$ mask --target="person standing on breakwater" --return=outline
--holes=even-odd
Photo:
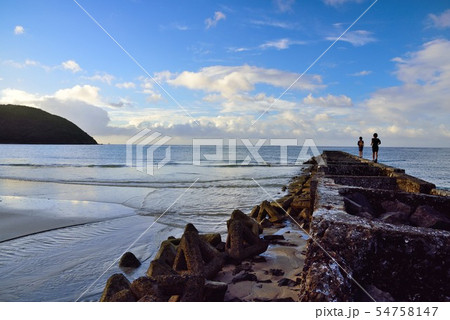
[[[363,156],[363,154],[364,142],[362,137],[359,137],[359,141],[357,143],[359,150],[359,157],[362,158]]]
[[[378,134],[374,132],[371,144],[373,153],[373,160],[376,164],[378,159],[378,152],[380,143],[381,145],[381,141],[378,137]]]

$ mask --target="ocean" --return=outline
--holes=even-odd
[[[292,177],[301,173],[302,165],[295,165],[302,147],[288,147],[285,164],[280,165],[280,147],[264,146],[258,151],[263,161],[256,163],[246,147],[238,146],[236,150],[236,162],[228,160],[229,149],[225,147],[223,160],[208,160],[202,157],[199,165],[193,165],[192,146],[170,146],[170,161],[150,175],[126,165],[126,147],[122,145],[75,146],[35,145],[0,145],[0,301],[98,301],[108,276],[121,271],[116,260],[131,245],[130,249],[143,263],[141,267],[126,274],[130,280],[144,275],[149,262],[156,253],[161,242],[169,236],[180,236],[186,223],[193,223],[200,232],[226,232],[226,221],[235,208],[248,213],[253,206],[267,199],[283,196],[282,187],[288,184]],[[390,148],[380,148],[379,162],[404,169],[407,173],[431,182],[443,189],[450,190],[450,148]],[[319,150],[340,150],[355,154],[359,153],[356,147],[319,147]],[[155,163],[160,162],[166,154],[162,149],[155,153]],[[216,147],[209,146],[201,150],[206,154],[214,154]],[[367,147],[365,157],[370,159],[371,153]],[[249,165],[242,165],[249,158]]]

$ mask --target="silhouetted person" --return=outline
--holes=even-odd
[[[371,144],[373,153],[373,160],[376,164],[377,163],[378,155],[379,145],[381,144],[381,140],[379,139],[378,138],[378,134],[374,132]]]
[[[359,141],[357,143],[359,150],[359,157],[362,158],[363,156],[363,154],[364,142],[362,137],[359,137]]]

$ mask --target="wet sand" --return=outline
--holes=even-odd
[[[214,280],[227,283],[228,287],[224,301],[298,301],[299,297],[299,276],[304,264],[304,255],[308,236],[295,225],[287,220],[284,228],[265,228],[262,236],[271,235],[282,235],[284,240],[271,241],[267,251],[260,255],[265,259],[256,258],[244,260],[238,267],[233,264],[225,265]],[[241,276],[246,273],[255,274],[257,281],[242,281],[233,283],[233,279]]]
[[[127,216],[134,215],[134,210],[120,204],[96,202],[92,201],[60,200],[14,196],[0,196],[0,242],[55,229],[95,222]]]

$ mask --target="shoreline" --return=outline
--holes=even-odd
[[[0,195],[0,215],[1,219],[0,230],[0,243],[2,243],[29,236],[63,228],[67,228],[110,220],[130,216],[133,214],[133,209],[114,203],[80,200],[53,199],[29,196],[6,196]]]

